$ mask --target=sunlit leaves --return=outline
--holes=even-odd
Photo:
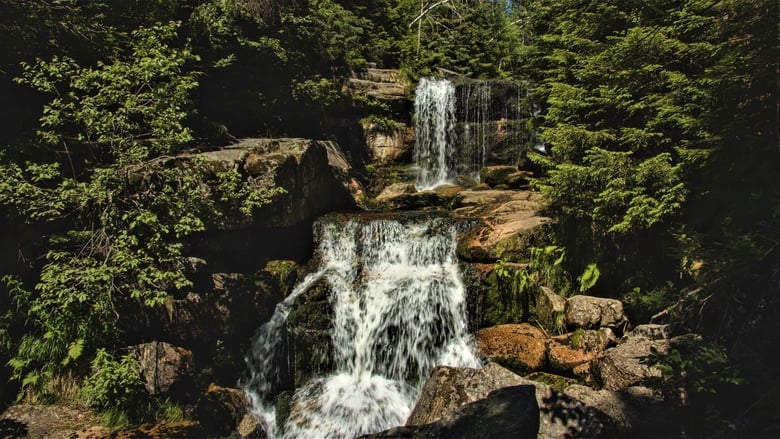
[[[130,34],[132,46],[125,55],[106,61],[100,61],[94,66],[81,66],[67,56],[53,58],[49,61],[37,60],[35,64],[24,64],[24,74],[19,81],[56,96],[43,108],[40,134],[43,139],[54,146],[61,144],[86,147],[92,150],[96,163],[129,163],[163,153],[171,153],[194,139],[185,123],[191,92],[197,85],[195,74],[185,70],[185,65],[197,58],[186,48],[175,48],[169,45],[179,25],[172,23],[137,29]]]

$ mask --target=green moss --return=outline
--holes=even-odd
[[[543,372],[535,372],[526,376],[528,379],[539,382],[549,385],[555,389],[555,390],[563,392],[569,386],[578,383],[575,379],[547,373]]]

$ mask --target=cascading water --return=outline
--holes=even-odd
[[[430,189],[452,181],[458,176],[465,176],[479,181],[479,171],[489,163],[516,164],[520,161],[523,148],[532,145],[527,125],[531,119],[528,89],[512,82],[495,80],[460,80],[457,85],[446,79],[422,78],[417,86],[414,105],[415,117],[415,160],[418,170],[416,185],[418,190]]]
[[[415,93],[414,109],[415,119],[414,127],[415,131],[415,141],[414,156],[418,171],[416,182],[416,187],[420,190],[429,189],[444,183],[451,177],[454,156],[455,130],[455,86],[447,79],[421,78]]]
[[[275,316],[257,332],[248,364],[252,373],[243,385],[251,396],[256,412],[264,419],[271,436],[290,438],[350,438],[404,424],[419,395],[421,384],[435,365],[444,364],[463,367],[479,367],[466,326],[465,289],[458,272],[455,245],[454,228],[442,217],[415,220],[376,219],[366,222],[351,220],[338,226],[332,222],[318,221],[320,269],[305,279],[277,309]],[[295,298],[320,279],[327,281],[332,295],[330,299],[334,315],[332,331],[334,374],[311,381],[295,392],[289,417],[283,429],[274,427],[275,415],[268,401],[273,395],[285,351],[282,345],[284,321]]]

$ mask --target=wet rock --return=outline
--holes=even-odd
[[[333,314],[333,310],[328,298],[331,293],[329,282],[320,280],[299,297],[292,306],[287,321],[287,334],[283,335],[290,338],[289,345],[292,349],[289,355],[292,359],[293,380],[291,384],[295,387],[302,386],[313,377],[321,376],[331,371],[334,366],[331,358],[332,346],[331,333]]]
[[[520,324],[508,324],[495,326],[483,329],[477,332],[475,336],[478,350],[480,356],[515,371],[526,373],[542,369],[546,362],[546,346],[544,333],[536,327],[526,323]]]
[[[171,391],[174,386],[183,387],[190,383],[192,378],[190,375],[193,369],[193,356],[192,351],[163,342],[152,342],[128,347],[128,354],[133,357],[139,362],[141,378],[149,395],[155,395]]]
[[[569,327],[578,328],[597,328],[606,327],[617,328],[626,324],[627,320],[623,310],[623,304],[620,300],[580,295],[576,295],[567,299],[565,309],[566,323]]]
[[[262,422],[257,418],[251,414],[246,414],[239,423],[237,429],[238,436],[242,439],[267,439],[267,432],[266,432]]]

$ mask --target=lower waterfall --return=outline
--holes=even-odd
[[[329,220],[316,223],[315,234],[318,238],[319,269],[304,279],[277,309],[272,319],[257,331],[247,360],[249,372],[242,385],[250,396],[256,415],[264,420],[269,437],[300,438],[350,438],[404,424],[418,398],[422,384],[435,365],[479,367],[466,324],[465,288],[458,271],[454,227],[443,217],[412,219]],[[276,426],[272,399],[280,376],[286,374],[283,343],[286,317],[295,299],[315,283],[325,280],[331,292],[329,299],[334,315],[331,336],[335,369],[332,374],[312,380],[296,390],[291,405],[290,415],[284,426]]]

